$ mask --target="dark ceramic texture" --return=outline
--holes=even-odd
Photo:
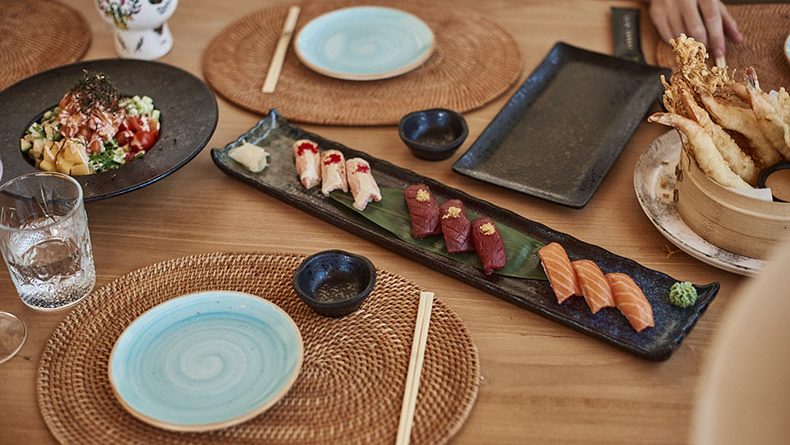
[[[0,147],[4,169],[2,182],[26,173],[38,171],[20,150],[19,140],[28,126],[45,111],[57,105],[62,97],[82,75],[83,70],[103,72],[108,75],[122,96],[146,95],[152,98],[156,107],[161,110],[161,128],[159,140],[146,155],[123,166],[119,169],[91,175],[74,177],[82,186],[86,202],[100,200],[142,188],[172,173],[193,159],[209,141],[217,122],[217,104],[214,95],[202,81],[182,69],[161,63],[127,59],[106,59],[67,65],[37,74],[9,87],[0,93],[0,105],[4,111],[0,124]]]
[[[451,110],[437,108],[409,113],[399,122],[399,136],[415,156],[424,160],[437,161],[446,159],[453,155],[468,136],[468,127],[462,115]]]
[[[659,77],[662,73],[669,75],[669,71],[574,47],[561,42],[556,44],[539,66],[535,69],[469,149],[452,167],[456,172],[573,208],[581,208],[587,204],[614,162],[663,90]]]
[[[718,292],[718,282],[698,287],[699,297],[697,304],[690,309],[681,309],[667,303],[669,288],[678,280],[560,232],[438,182],[304,130],[289,123],[273,110],[254,127],[224,148],[212,150],[212,158],[219,168],[231,176],[306,212],[433,269],[583,333],[600,339],[639,356],[653,360],[663,360],[668,358],[692,328]],[[593,316],[582,298],[573,298],[561,305],[557,303],[547,281],[512,278],[495,275],[488,278],[478,269],[404,242],[345,206],[322,195],[318,189],[305,190],[297,180],[291,150],[292,142],[302,138],[314,140],[324,149],[339,149],[347,158],[361,157],[369,161],[375,178],[381,186],[403,188],[410,184],[421,182],[428,185],[440,201],[453,198],[462,200],[468,210],[486,215],[545,243],[556,241],[564,246],[572,259],[586,258],[595,260],[604,272],[623,272],[629,274],[645,292],[653,307],[657,326],[639,333],[635,332],[616,309],[606,309]],[[271,154],[269,167],[259,174],[250,173],[226,155],[231,148],[241,145],[245,141],[265,147]]]
[[[321,315],[332,317],[341,317],[357,310],[372,291],[376,281],[376,270],[372,263],[365,257],[338,250],[331,250],[317,253],[305,259],[293,275],[293,286],[298,296],[315,311]],[[323,287],[328,288],[331,293],[342,296],[342,300],[329,302],[321,301],[315,294]]]

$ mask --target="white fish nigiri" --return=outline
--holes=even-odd
[[[333,191],[338,189],[344,192],[348,192],[348,185],[346,173],[345,159],[341,151],[336,150],[328,150],[321,153],[321,166],[322,188],[322,193],[327,196]]]
[[[353,158],[346,161],[346,168],[348,181],[354,200],[353,206],[359,210],[364,210],[369,202],[374,201],[378,202],[382,199],[379,187],[372,175],[370,169],[368,162],[360,158]]]
[[[305,139],[294,141],[293,148],[293,153],[295,161],[296,170],[302,184],[305,188],[309,189],[318,185],[321,183],[321,173],[319,149],[317,144]]]

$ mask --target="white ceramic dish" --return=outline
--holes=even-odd
[[[348,80],[373,80],[389,78],[406,73],[422,65],[433,53],[435,37],[428,25],[416,16],[393,8],[364,6],[338,9],[317,17],[305,25],[298,34],[294,46],[297,56],[309,68],[326,76]]]
[[[662,235],[680,249],[698,260],[724,270],[743,275],[755,275],[765,267],[764,261],[739,255],[715,246],[692,231],[678,213],[673,198],[676,178],[675,173],[681,148],[680,138],[676,131],[670,131],[651,142],[638,161],[634,173],[634,186],[638,200],[645,214]]]

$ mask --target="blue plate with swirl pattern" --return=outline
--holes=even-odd
[[[298,57],[308,68],[327,76],[349,80],[372,80],[390,78],[410,71],[422,65],[432,54],[435,41],[434,34],[427,24],[412,14],[393,8],[373,6],[358,6],[338,9],[317,17],[304,26],[297,36],[294,47]]]
[[[248,294],[222,290],[196,293],[174,298],[147,311],[130,324],[117,341],[110,356],[109,375],[115,395],[127,411],[144,422],[165,429],[177,431],[206,431],[228,427],[248,420],[267,410],[285,395],[297,378],[303,361],[303,345],[301,335],[294,321],[279,307],[264,299]]]

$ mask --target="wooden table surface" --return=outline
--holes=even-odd
[[[651,224],[637,204],[632,181],[635,162],[650,141],[666,130],[660,126],[642,124],[587,207],[575,211],[452,173],[451,163],[475,140],[514,89],[483,108],[467,114],[470,137],[455,157],[435,164],[415,159],[403,146],[394,127],[361,128],[306,126],[309,130],[413,170],[660,271],[698,283],[721,282],[721,293],[684,343],[667,362],[653,363],[630,355],[427,268],[308,215],[223,174],[211,162],[209,148],[222,146],[250,128],[260,118],[219,98],[219,124],[207,148],[189,164],[166,179],[130,194],[87,205],[99,287],[134,269],[179,256],[216,251],[260,251],[310,253],[335,247],[365,255],[380,267],[403,276],[434,292],[461,316],[479,349],[482,377],[478,401],[454,444],[575,442],[592,443],[678,443],[688,441],[694,397],[711,341],[743,278],[706,265],[676,250]],[[588,0],[486,1],[465,0],[457,2],[487,15],[514,35],[524,54],[524,79],[557,40],[611,54],[610,6],[642,7],[642,39],[646,57],[652,61],[657,36],[642,2]],[[25,321],[29,330],[27,342],[17,356],[0,366],[0,444],[54,443],[38,411],[35,384],[40,355],[47,340],[66,313],[40,313],[27,308],[17,296],[5,267],[0,274],[0,309],[13,312]],[[174,49],[161,60],[201,76],[201,52],[216,33],[234,20],[265,5],[265,1],[235,0],[232,7],[210,0],[182,1],[170,22],[175,41]],[[89,0],[67,0],[87,17],[94,36],[85,60],[115,56],[111,34]]]

